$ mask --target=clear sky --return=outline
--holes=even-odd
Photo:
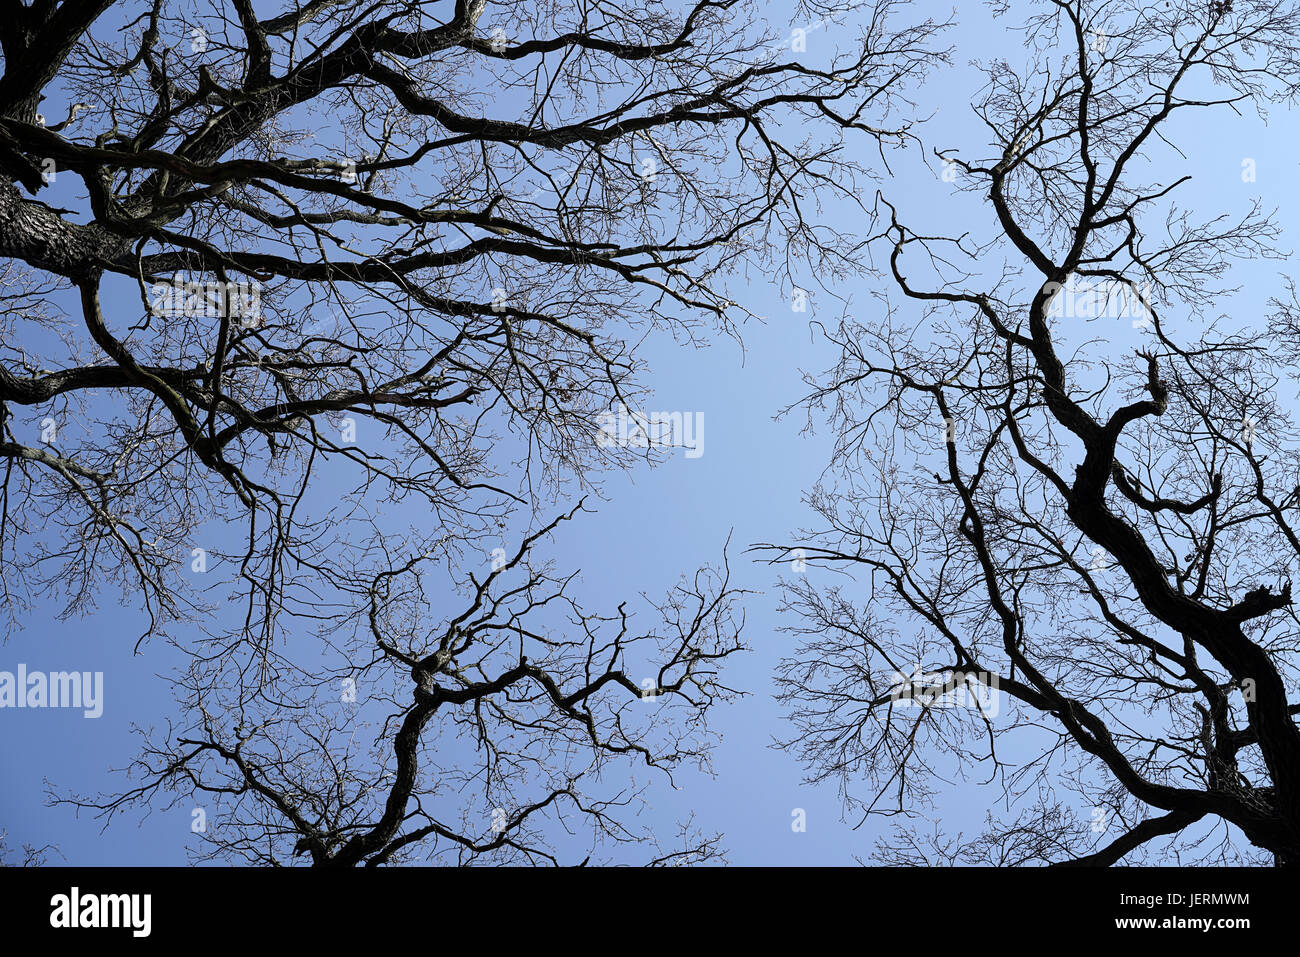
[[[845,307],[816,291],[807,314],[793,312],[788,296],[756,272],[735,286],[736,299],[768,320],[743,327],[744,351],[722,336],[708,349],[695,349],[657,338],[643,348],[654,396],[647,408],[698,412],[704,417],[703,455],[689,460],[678,450],[657,468],[607,477],[602,500],[544,549],[560,569],[582,569],[577,592],[587,604],[607,610],[643,592],[655,597],[703,563],[716,562],[729,535],[734,583],[758,592],[746,600],[748,654],[728,661],[727,682],[752,694],[713,715],[723,738],[715,753],[715,777],[680,774],[677,791],[654,779],[647,816],[667,835],[674,822],[692,814],[703,830],[724,832],[729,861],[736,864],[851,864],[855,854],[865,856],[888,822],[843,822],[835,785],[807,786],[796,760],[769,745],[790,731],[772,697],[772,670],[792,641],[779,630],[777,570],[753,559],[744,549],[756,542],[783,542],[814,518],[801,501],[830,460],[826,431],[801,436],[802,413],[774,422],[775,413],[802,397],[800,370],[823,370],[836,356],[810,329],[810,320],[836,321]],[[102,834],[94,819],[46,804],[46,781],[63,791],[94,792],[121,785],[108,771],[127,766],[137,752],[132,726],[162,726],[175,711],[165,674],[178,660],[161,641],[131,652],[141,627],[137,611],[108,592],[92,615],[60,622],[57,604],[36,599],[24,628],[0,647],[0,669],[104,671],[104,716],[90,721],[74,710],[0,710],[0,823],[11,843],[56,844],[71,864],[181,864],[192,841],[188,809],[121,818]],[[1170,127],[1185,156],[1163,153],[1156,169],[1161,182],[1192,174],[1179,198],[1202,216],[1243,212],[1255,195],[1279,213],[1285,251],[1295,247],[1300,204],[1292,118],[1280,107],[1266,126],[1253,113],[1201,112]],[[981,81],[968,62],[1000,52],[1019,65],[1030,57],[982,3],[962,3],[946,40],[954,46],[953,67],[938,69],[915,95],[925,149],[957,147],[966,155],[986,155],[987,135],[966,104]],[[895,173],[880,185],[913,229],[991,235],[990,211],[971,196],[957,196],[915,148],[890,157]],[[968,784],[947,791],[927,813],[951,832],[976,830],[997,793]],[[1259,318],[1289,262],[1252,263],[1239,271],[1241,291],[1226,307],[1235,316]],[[834,287],[854,315],[881,308],[871,293],[880,281],[866,274]],[[851,226],[861,215],[842,204],[822,211],[836,225]],[[810,33],[809,50],[843,39],[835,28]],[[945,4],[920,2],[917,10],[942,18],[949,10]],[[806,811],[806,832],[790,827],[794,809]],[[1242,181],[1242,162],[1255,159],[1256,181]],[[1116,349],[1131,347],[1132,330],[1115,332]]]

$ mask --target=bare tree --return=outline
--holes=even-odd
[[[1295,723],[1300,631],[1290,589],[1299,560],[1300,459],[1288,389],[1295,378],[1300,311],[1292,290],[1279,297],[1272,321],[1220,315],[1234,261],[1277,255],[1278,227],[1255,205],[1238,218],[1199,219],[1178,206],[1181,120],[1291,100],[1300,82],[1300,9],[1280,0],[1175,0],[1146,3],[1053,0],[1023,5],[1028,69],[992,61],[973,105],[993,141],[989,156],[952,148],[934,152],[987,214],[987,227],[960,235],[903,221],[901,202],[878,199],[887,224],[872,240],[900,297],[883,295],[882,319],[844,322],[827,334],[843,358],[825,374],[810,378],[809,415],[827,414],[838,436],[832,473],[810,497],[823,525],[801,536],[809,571],[786,594],[804,641],[780,668],[781,695],[799,732],[788,741],[818,779],[838,780],[853,814],[919,814],[938,789],[968,777],[995,789],[987,832],[973,842],[900,825],[876,850],[875,861],[1107,865],[1128,860],[1300,862],[1300,736]],[[973,690],[996,691],[1000,709],[966,707]],[[824,569],[844,571],[847,581],[827,586]]]
[[[62,856],[57,847],[51,844],[38,847],[25,842],[19,849],[10,848],[7,838],[7,831],[0,829],[0,867],[36,867],[45,866],[51,860],[51,854]]]
[[[614,841],[646,838],[618,817],[642,786],[612,784],[611,760],[662,768],[707,760],[709,706],[730,694],[715,669],[742,645],[726,568],[702,571],[652,610],[661,623],[642,629],[625,606],[590,613],[532,547],[572,513],[556,501],[571,490],[598,490],[601,468],[632,465],[639,452],[598,443],[597,413],[644,394],[637,342],[656,329],[685,340],[733,331],[741,318],[726,277],[745,265],[785,276],[787,256],[846,264],[851,244],[804,221],[804,204],[828,190],[852,195],[871,170],[843,154],[843,131],[863,133],[883,151],[908,141],[907,125],[886,125],[899,92],[932,61],[933,23],[894,25],[895,2],[810,4],[795,15],[811,28],[838,20],[836,47],[814,61],[739,0],[704,0],[673,10],[656,3],[310,2],[267,18],[247,0],[227,5],[36,1],[5,4],[0,88],[1,426],[0,548],[6,603],[19,623],[32,595],[60,595],[68,614],[87,612],[107,584],[148,613],[141,640],[165,635],[194,660],[179,682],[183,720],[145,745],[137,788],[75,802],[111,814],[141,801],[211,802],[219,815],[205,831],[212,853],[260,862],[379,863],[395,860],[559,860],[550,841],[576,817]],[[655,859],[710,857],[716,839],[690,836]],[[474,759],[456,764],[458,738]]]

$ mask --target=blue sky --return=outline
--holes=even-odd
[[[749,653],[728,662],[726,680],[751,695],[714,713],[722,739],[714,754],[715,777],[682,773],[675,791],[653,777],[646,820],[666,837],[674,822],[693,814],[702,829],[722,832],[732,864],[849,864],[867,853],[888,822],[873,820],[854,831],[843,819],[834,785],[806,786],[795,758],[771,747],[772,738],[790,733],[773,698],[772,670],[791,643],[778,616],[777,570],[744,553],[753,542],[784,541],[813,518],[801,501],[830,461],[828,433],[802,434],[802,413],[775,422],[775,413],[803,396],[800,369],[819,371],[834,362],[835,354],[809,328],[810,319],[832,323],[843,311],[860,316],[881,307],[872,294],[879,281],[867,274],[833,287],[847,307],[815,288],[808,313],[793,313],[787,291],[753,273],[735,287],[735,299],[767,321],[743,326],[744,350],[723,336],[702,350],[654,337],[642,349],[654,394],[646,408],[697,412],[704,417],[704,455],[690,460],[677,450],[661,466],[606,477],[601,500],[544,549],[560,570],[582,569],[577,592],[588,605],[609,609],[639,593],[661,595],[681,574],[717,560],[728,537],[735,584],[757,591],[745,601]],[[136,754],[132,726],[162,726],[175,712],[166,675],[179,659],[160,641],[131,652],[142,625],[138,612],[106,592],[93,614],[60,622],[55,604],[37,600],[23,628],[0,647],[0,669],[104,671],[107,696],[103,718],[87,721],[75,710],[0,710],[0,823],[12,843],[57,844],[68,864],[181,864],[192,844],[189,809],[124,816],[105,831],[89,816],[46,804],[46,780],[62,791],[93,792],[116,786],[108,771],[126,766]],[[1285,228],[1300,212],[1292,119],[1279,107],[1269,124],[1224,110],[1196,113],[1171,125],[1171,136],[1186,156],[1163,152],[1154,170],[1162,182],[1190,172],[1179,201],[1202,215],[1243,212],[1257,195]],[[959,148],[964,156],[985,156],[987,134],[966,104],[981,80],[968,61],[1000,52],[1017,65],[1030,57],[983,4],[967,3],[955,12],[958,23],[945,37],[954,46],[953,67],[938,69],[915,95],[918,114],[932,117],[918,132],[929,148]],[[977,197],[956,194],[913,149],[890,156],[895,173],[880,185],[915,231],[991,233],[992,218]],[[1225,307],[1235,317],[1261,319],[1287,262],[1251,262],[1232,275],[1243,288]],[[996,792],[964,784],[942,795],[927,813],[951,832],[976,830]],[[842,203],[822,211],[829,221],[846,229],[859,223],[861,215]],[[1117,353],[1137,344],[1126,320],[1116,332],[1090,332],[1113,339]],[[839,41],[832,29],[809,34],[809,50]],[[807,831],[791,830],[792,810],[806,810]],[[1242,181],[1245,158],[1255,159],[1256,182]],[[917,4],[931,16],[947,14],[942,4]],[[1281,246],[1293,248],[1297,231],[1286,228]]]

